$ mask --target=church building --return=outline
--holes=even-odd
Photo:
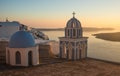
[[[46,59],[46,63],[48,58],[49,59],[55,57],[54,53],[53,53],[56,48],[54,48],[54,46],[56,42],[52,40],[49,40],[48,36],[46,35],[42,32],[36,29],[32,30],[33,28],[28,30],[28,26],[25,25],[20,23],[17,21],[9,21],[7,18],[5,22],[0,22],[0,64],[7,64],[13,66],[31,66],[38,65],[44,62],[42,60]]]
[[[6,64],[9,64],[13,66],[25,66],[34,65],[38,65],[39,63],[39,54],[38,47],[39,46],[35,45],[35,41],[33,37],[28,31],[21,30],[13,34],[9,42],[9,44],[7,48],[6,49]]]
[[[25,66],[25,67],[29,66],[33,66],[38,65],[44,63],[48,63],[48,59],[56,58],[55,57],[55,56],[53,52],[57,49],[54,49],[53,45],[55,42],[49,40],[45,40],[35,39],[31,33],[30,32],[23,29],[23,30],[18,31],[12,35],[8,44],[8,47],[6,47],[5,56],[6,54],[6,64],[13,66]]]
[[[86,58],[87,56],[87,41],[88,37],[83,37],[83,32],[80,21],[75,18],[75,14],[73,11],[73,18],[70,19],[67,23],[65,29],[65,37],[59,37],[60,44],[59,49],[59,51],[60,55],[59,53],[60,58],[64,58],[68,60],[79,60],[83,58]]]

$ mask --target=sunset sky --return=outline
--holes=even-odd
[[[6,17],[7,18],[11,21],[18,21],[23,24],[27,25],[31,27],[46,28],[61,28],[66,26],[66,22],[71,18],[72,18],[72,13],[74,10],[76,14],[75,16],[81,23],[83,27],[116,27],[120,26],[120,0],[0,0],[0,21],[5,21]]]

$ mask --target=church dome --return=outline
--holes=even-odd
[[[69,28],[81,28],[81,24],[80,21],[75,18],[75,12],[71,13],[73,14],[73,18],[72,18],[69,20],[68,21],[66,27]]]
[[[11,38],[9,43],[9,47],[12,48],[24,48],[31,47],[35,46],[35,42],[33,37],[29,32],[25,31],[17,31],[19,32],[14,33]]]
[[[80,28],[81,26],[81,24],[79,20],[78,20],[74,17],[70,19],[67,23],[67,27],[70,28]]]
[[[76,14],[73,12],[73,18],[72,18],[69,20],[68,21],[65,28],[65,37],[70,38],[81,38],[82,36],[82,29],[80,21],[76,19],[74,15]]]

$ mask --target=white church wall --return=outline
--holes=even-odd
[[[31,51],[32,51],[32,65],[38,65],[39,63],[39,58],[38,47],[31,47],[29,48],[6,48],[6,52],[7,51],[9,50],[10,54],[9,57],[10,55],[9,60],[10,58],[10,63],[8,63],[8,53],[6,56],[6,60],[7,64],[9,64],[15,66],[28,66],[28,52]],[[17,51],[19,51],[21,55],[21,64],[16,64],[16,57],[15,59],[16,55],[15,57]]]
[[[9,49],[10,59],[10,65],[15,65],[15,54],[16,50],[13,49]]]
[[[39,55],[38,46],[34,47],[32,47],[33,56],[32,54],[33,58],[33,65],[38,65],[39,63]]]
[[[25,48],[21,48],[20,52],[21,54],[21,62],[20,66],[28,66],[28,50]]]

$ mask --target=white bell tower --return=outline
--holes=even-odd
[[[89,37],[83,37],[83,33],[80,21],[75,18],[75,12],[71,13],[73,14],[73,18],[72,18],[69,20],[68,21],[65,28],[65,37],[59,37],[60,43],[60,49],[59,47],[60,51],[59,50],[60,53],[60,58],[66,58],[68,60],[79,60],[83,58],[86,58],[87,56],[87,38]]]

